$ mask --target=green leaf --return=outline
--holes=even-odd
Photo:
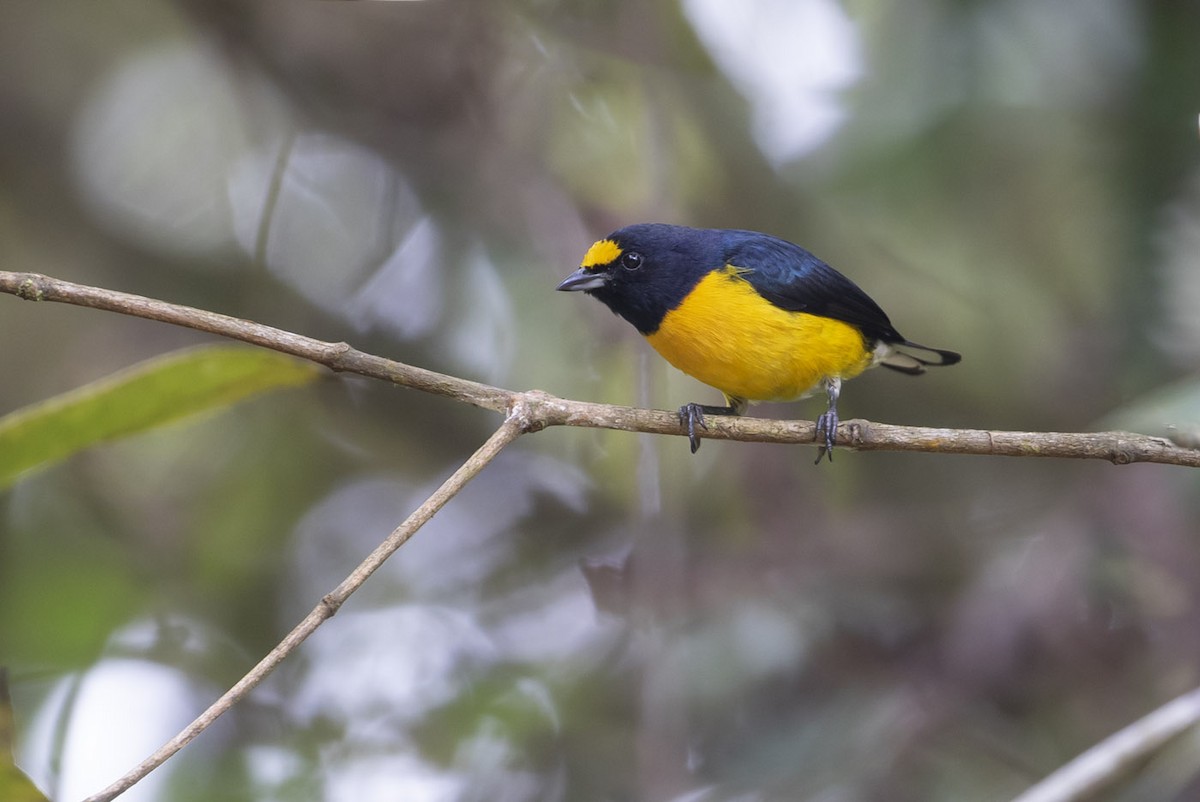
[[[0,800],[7,802],[49,802],[36,786],[16,766],[13,760],[12,747],[15,740],[13,709],[8,684],[7,673],[4,667],[0,667]]]
[[[43,795],[31,781],[14,766],[0,766],[0,798],[8,802],[48,802],[47,798]]]
[[[181,351],[148,360],[93,383],[15,411],[0,419],[0,489],[13,483],[22,472],[55,463],[93,445],[150,430],[199,413],[227,407],[249,397],[273,389],[303,385],[316,379],[323,371],[319,366],[267,350],[227,346],[208,346]]]

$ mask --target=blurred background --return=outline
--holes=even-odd
[[[948,427],[1195,432],[1200,412],[1200,4],[1117,0],[915,0],[903,4],[824,0],[289,2],[282,0],[132,0],[122,3],[9,3],[0,32],[0,270],[37,272],[231,314],[471,379],[587,400],[670,408],[719,396],[673,370],[598,302],[552,291],[595,239],[624,224],[648,220],[764,230],[804,244],[865,287],[909,338],[963,352],[962,365],[914,380],[877,370],[843,388],[842,417]],[[560,428],[521,439],[447,507],[259,690],[125,798],[132,800],[821,800],[1005,800],[1126,723],[1200,682],[1200,473],[1177,467],[841,451],[818,469],[813,449],[710,441],[693,457],[682,439]],[[105,785],[147,755],[242,675],[500,423],[497,415],[354,377],[335,377],[97,449],[24,479],[0,496],[0,663],[11,668],[20,766],[56,799],[76,799]],[[0,413],[37,402],[145,359],[212,338],[146,321],[0,297]],[[1150,764],[1114,800],[1200,797],[1200,741],[1188,736]],[[755,413],[812,419],[816,400]]]

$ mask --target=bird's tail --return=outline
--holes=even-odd
[[[917,375],[925,372],[927,366],[946,366],[958,363],[961,359],[961,354],[953,351],[929,347],[913,342],[905,340],[897,343],[889,343],[878,363],[885,367],[911,375]]]

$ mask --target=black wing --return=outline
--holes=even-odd
[[[746,271],[743,276],[764,298],[780,308],[839,320],[860,328],[868,342],[905,343],[905,338],[895,329],[882,309],[856,284],[803,248],[787,241],[755,232],[730,231],[726,244],[726,262]]]

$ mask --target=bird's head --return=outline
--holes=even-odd
[[[664,224],[638,224],[621,229],[594,243],[587,251],[579,268],[557,286],[559,291],[582,291],[598,299],[644,334],[654,333],[666,313],[678,306],[690,291],[706,274],[724,265],[724,251],[719,232]]]

